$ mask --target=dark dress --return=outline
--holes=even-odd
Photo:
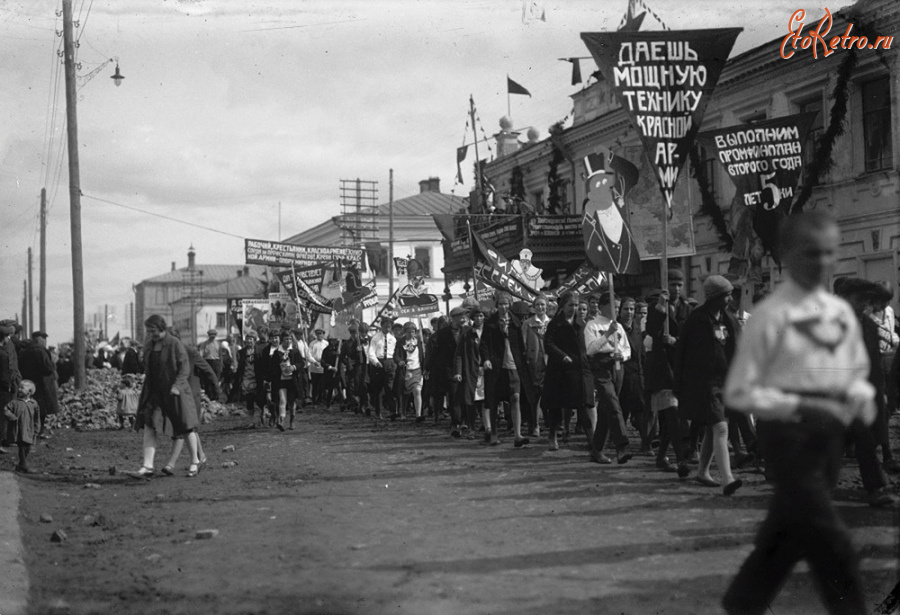
[[[478,333],[471,327],[464,327],[457,345],[454,362],[454,375],[460,375],[462,379],[458,386],[458,393],[460,402],[469,406],[474,405],[477,384],[481,362],[480,345],[481,339]]]
[[[19,367],[23,378],[34,382],[36,389],[34,397],[40,408],[41,418],[58,413],[59,407],[57,385],[57,372],[51,356],[49,350],[30,341],[23,349],[19,358]]]
[[[673,383],[681,414],[684,418],[700,424],[709,425],[725,421],[723,394],[725,378],[736,347],[737,323],[727,310],[721,309],[719,321],[705,303],[691,312],[684,324],[675,349]]]
[[[548,360],[541,399],[544,406],[550,409],[562,408],[567,409],[588,407],[593,405],[594,401],[592,376],[587,363],[584,338],[584,323],[576,316],[572,323],[567,322],[561,310],[549,323],[545,334],[544,343]],[[562,360],[567,356],[571,359],[572,363],[566,363]]]
[[[170,335],[166,335],[161,341],[148,343],[145,359],[145,380],[141,393],[134,429],[140,431],[146,426],[155,430],[157,434],[175,437],[182,437],[199,426],[199,414],[194,402],[193,392],[190,385],[191,365],[186,349],[182,342]],[[174,395],[170,392],[173,386],[179,391],[179,395]]]
[[[486,361],[490,361],[492,369],[485,371],[485,402],[488,407],[492,408],[502,401],[509,401],[510,385],[503,367],[505,352],[506,342],[508,339],[510,351],[515,365],[515,370],[520,378],[527,375],[527,366],[524,360],[523,342],[520,321],[514,314],[510,314],[506,333],[502,328],[498,311],[485,321],[480,346],[482,365]]]

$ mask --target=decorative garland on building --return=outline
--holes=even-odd
[[[727,222],[721,209],[715,200],[709,186],[709,182],[698,147],[696,145],[690,149],[690,158],[692,174],[699,186],[701,198],[701,205],[699,213],[710,217],[712,221],[719,239],[722,243],[719,249],[723,252],[731,252],[734,241],[732,236],[729,232]]]
[[[820,139],[814,156],[809,168],[808,178],[790,211],[791,214],[802,212],[814,189],[833,164],[832,153],[835,142],[845,131],[844,121],[847,113],[849,94],[849,81],[858,59],[856,49],[852,48],[849,53],[845,56],[838,69],[838,77],[831,98],[834,102],[830,112],[830,120],[827,128]]]

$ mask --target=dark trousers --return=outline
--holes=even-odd
[[[22,443],[18,443],[18,452],[19,466],[26,469],[27,465],[26,460],[31,448],[31,444]]]
[[[621,389],[623,376],[621,364],[616,370],[613,364],[601,365],[595,363],[590,366],[594,378],[595,396],[597,403],[597,422],[591,443],[591,453],[600,454],[606,445],[608,438],[612,436],[613,443],[617,450],[627,447],[629,440],[626,434],[626,427],[618,395]]]
[[[855,453],[864,489],[869,493],[886,486],[886,478],[878,461],[876,449],[876,442],[871,428],[867,427],[860,421],[854,421],[849,430],[850,440],[854,443]]]
[[[622,408],[623,418],[627,423],[630,417],[631,423],[639,433],[642,443],[647,441],[649,423],[643,388],[643,382],[640,374],[625,370],[623,374],[622,388],[619,392],[619,401]]]
[[[380,366],[369,365],[369,375],[370,381],[369,388],[370,400],[374,407],[377,416],[382,417],[382,408],[383,402],[389,414],[394,414],[395,410],[394,389],[394,380],[396,372],[396,367],[393,359],[380,359]]]
[[[318,373],[312,372],[310,375],[312,392],[311,397],[314,403],[317,403],[323,400],[324,388],[324,373]]]
[[[664,408],[658,412],[659,432],[659,445],[657,453],[657,461],[660,462],[665,458],[670,443],[675,454],[677,462],[680,464],[686,462],[685,453],[685,448],[682,441],[682,427],[677,407]]]
[[[833,489],[836,483],[843,450],[844,428],[838,421],[831,419],[815,427],[805,424],[770,423],[766,453],[776,483],[768,514],[757,535],[754,550],[742,566],[723,599],[724,609],[731,614],[761,614],[766,612],[796,563],[803,558],[808,562],[828,612],[836,614],[861,614],[866,612],[857,561],[848,530],[838,516],[831,499]]]
[[[755,453],[757,449],[757,433],[748,414],[726,409],[725,413],[728,423],[728,432],[730,441],[735,454],[740,453],[742,439],[747,452],[750,453]]]
[[[460,421],[468,427],[470,431],[474,431],[476,424],[476,419],[479,417],[484,405],[483,399],[470,404],[463,404],[463,414]],[[499,414],[496,407],[489,408],[489,413],[491,424],[491,433],[496,435],[498,426]]]

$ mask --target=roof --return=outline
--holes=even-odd
[[[453,195],[436,192],[424,192],[393,201],[393,216],[411,216],[447,213],[456,213],[460,208],[465,206],[463,198]],[[386,203],[379,205],[379,214],[388,217],[391,205]]]
[[[266,283],[264,280],[248,276],[241,276],[211,287],[204,288],[203,293],[204,297],[220,296],[225,297],[238,297],[265,296]]]
[[[237,271],[249,266],[249,277],[263,277],[266,267],[257,265],[229,264],[196,264],[193,269],[198,272],[202,272],[204,282],[224,282],[231,279],[237,278]],[[182,283],[189,268],[185,267],[143,280],[138,284],[151,283],[161,284],[170,283]]]

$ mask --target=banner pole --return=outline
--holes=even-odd
[[[664,209],[662,219],[662,235],[661,270],[661,286],[663,291],[668,292],[668,243],[667,239],[668,235],[668,213],[665,196],[663,194],[662,205]],[[663,334],[669,336],[669,303],[667,298],[666,305],[666,312],[663,324]]]
[[[614,275],[609,272],[609,305],[610,319],[612,323],[617,321],[615,311]],[[621,368],[619,360],[617,358],[614,362],[614,370],[618,372]],[[617,343],[614,340],[610,340],[613,346],[613,352],[615,355]]]

